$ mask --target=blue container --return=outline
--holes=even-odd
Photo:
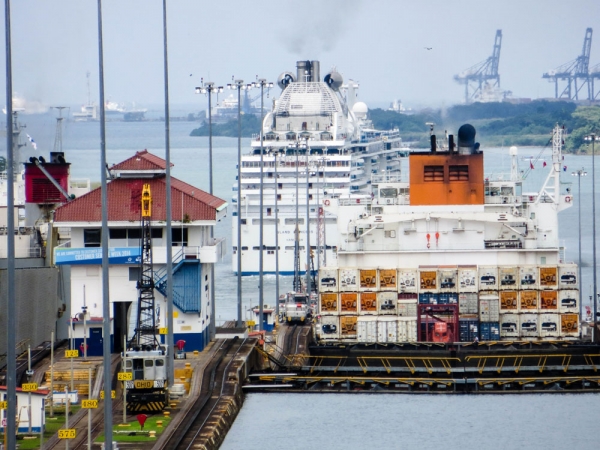
[[[500,329],[499,322],[480,322],[480,341],[495,341],[500,340]]]
[[[476,337],[479,338],[479,321],[476,319],[459,319],[459,338],[460,342],[470,342],[474,341]]]
[[[438,298],[439,300],[439,304],[456,304],[458,301],[458,294],[456,293],[440,293]]]
[[[423,293],[419,294],[419,304],[438,304],[438,294],[436,293]]]

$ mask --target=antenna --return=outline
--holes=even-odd
[[[65,106],[57,106],[52,108],[58,109],[59,116],[55,119],[57,120],[55,138],[53,152],[62,152],[62,123],[63,119],[62,114],[62,110],[66,108]],[[88,96],[89,94],[89,82],[88,84]],[[88,74],[89,77],[89,71]]]

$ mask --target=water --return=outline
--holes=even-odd
[[[597,448],[594,418],[600,405],[600,396],[593,394],[571,395],[513,395],[455,396],[379,394],[373,395],[329,394],[251,394],[223,445],[223,449],[278,449],[283,445],[289,449],[312,448],[336,449],[391,448],[496,449],[530,447],[535,449],[575,447],[579,450]],[[592,195],[592,157],[565,155],[563,183],[573,182],[572,191],[577,197],[572,207],[560,214],[561,245],[566,246],[566,261],[578,261],[578,214],[577,179],[569,174],[583,166],[589,175],[581,179],[582,225],[582,297],[588,305],[592,279],[592,222],[591,217]],[[188,136],[197,123],[175,122],[171,124],[171,142],[172,176],[205,190],[209,186],[208,139]],[[109,122],[107,126],[107,159],[110,164],[117,163],[144,149],[164,158],[164,124],[160,122],[143,122],[139,123]],[[83,123],[66,123],[64,134],[64,150],[74,178],[100,179],[99,124]],[[235,319],[237,314],[237,277],[231,273],[231,215],[216,226],[215,235],[226,238],[228,252],[225,260],[216,267],[216,306],[218,319]],[[214,168],[214,195],[230,202],[236,173],[237,138],[213,138]],[[46,155],[53,149],[55,123],[52,116],[23,116],[29,134],[39,143],[37,152],[28,147],[22,150],[23,156]],[[484,149],[486,156],[486,175],[511,170],[507,149]],[[243,309],[258,302],[258,276],[243,278]],[[538,190],[547,175],[540,160],[525,182],[524,192]],[[266,275],[264,282],[266,303],[275,303],[275,275]],[[291,289],[291,277],[280,277],[281,293]],[[538,156],[542,148],[527,148],[520,151],[521,156]],[[549,164],[552,150],[546,147],[542,156]],[[242,153],[249,149],[249,139],[242,139]],[[527,169],[530,162],[519,160],[521,168]],[[600,178],[600,167],[595,174]]]

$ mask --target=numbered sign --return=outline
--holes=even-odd
[[[3,410],[8,409],[8,401],[0,401],[0,410]]]
[[[116,392],[115,390],[111,390],[111,398],[114,399],[116,398]],[[100,398],[103,399],[105,398],[104,390],[103,389],[100,393]]]
[[[62,429],[58,431],[58,435],[59,439],[72,439],[76,438],[76,429]]]
[[[82,400],[82,408],[87,409],[94,409],[98,408],[98,400],[96,399],[92,399],[88,400]]]
[[[164,327],[160,327],[162,328],[159,328],[159,334],[164,335],[168,334],[168,328]]]
[[[154,382],[151,380],[135,380],[134,385],[135,389],[150,389],[154,387]]]
[[[133,379],[133,374],[130,372],[119,372],[118,375],[118,381],[129,381]]]
[[[38,384],[36,383],[26,383],[22,384],[21,388],[23,392],[29,392],[38,390]]]
[[[66,350],[65,353],[65,357],[70,358],[75,358],[79,357],[79,350]]]

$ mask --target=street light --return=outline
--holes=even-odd
[[[261,114],[260,137],[260,185],[259,214],[259,297],[259,331],[263,331],[264,326],[263,321],[264,298],[263,279],[264,263],[263,256],[264,244],[263,221],[263,169],[264,161],[263,157],[264,151],[263,145],[264,137],[263,129],[264,125],[264,87],[269,88],[273,87],[273,83],[262,78],[252,83],[252,86],[261,89]]]
[[[593,279],[593,323],[594,325],[592,329],[592,341],[595,342],[596,338],[596,325],[597,303],[597,290],[596,257],[596,228],[595,221],[596,223],[595,204],[596,206],[595,197],[595,153],[594,144],[597,139],[596,133],[592,133],[584,137],[584,140],[592,142],[592,199],[593,205],[592,209],[593,227]]]
[[[587,174],[582,167],[581,169],[577,170],[570,175],[577,176],[578,180],[578,223],[579,227],[578,238],[578,252],[579,250],[578,259],[578,276],[580,287],[582,282],[581,269],[581,189],[580,185],[581,181],[581,177],[587,175]],[[580,320],[582,317],[582,307],[581,294],[580,297],[579,304],[579,308]]]
[[[241,239],[241,90],[247,90],[249,85],[245,85],[243,80],[239,79],[227,85],[228,89],[237,90],[238,98],[238,141],[237,164],[238,168],[237,183],[237,290],[238,312],[236,327],[242,327],[242,284],[241,277],[242,263],[241,258],[242,254]]]
[[[209,138],[209,193],[213,196],[213,163],[212,140],[212,103],[211,101],[213,92],[217,94],[223,92],[223,86],[216,87],[213,82],[202,82],[201,86],[195,88],[195,94],[208,94],[208,116]],[[211,272],[211,295],[210,299],[211,303],[211,320],[209,324],[209,333],[211,341],[215,336],[216,327],[215,320],[216,316],[215,293],[215,279],[214,275],[215,267],[213,264]],[[210,227],[210,233],[211,243],[213,243],[214,233],[214,227]]]

